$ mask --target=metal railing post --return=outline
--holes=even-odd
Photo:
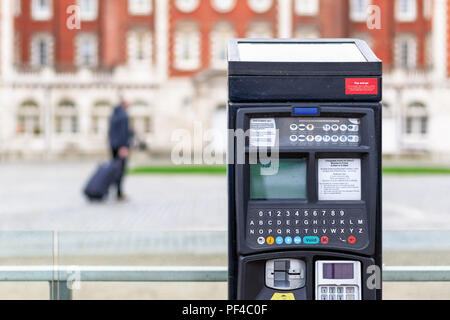
[[[49,282],[50,288],[50,300],[72,300],[72,291],[69,287],[67,281],[51,281]]]

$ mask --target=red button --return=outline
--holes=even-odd
[[[328,237],[327,236],[323,236],[322,238],[321,236],[321,241],[323,244],[327,244],[329,241]]]
[[[356,243],[356,237],[352,236],[350,236],[348,237],[348,241],[351,245],[352,244]]]

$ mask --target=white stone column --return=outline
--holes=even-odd
[[[167,0],[156,0],[155,11],[155,43],[156,64],[155,68],[156,72],[156,77],[158,81],[162,82],[166,80],[168,76],[168,68],[169,46],[169,4]]]
[[[3,80],[10,80],[13,70],[13,50],[14,36],[13,27],[14,21],[13,4],[13,0],[2,0],[1,3],[0,13],[1,17],[0,19],[1,25],[0,35],[1,47],[0,53],[1,67],[0,74]]]
[[[292,1],[294,0],[278,0],[278,37],[281,38],[291,38],[292,36]]]
[[[448,0],[434,0],[432,24],[433,62],[433,69],[434,79],[439,80],[444,79],[448,77],[447,72],[447,40],[447,23],[448,25],[447,16],[447,10]]]

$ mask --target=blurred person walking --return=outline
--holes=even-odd
[[[120,163],[120,168],[115,183],[117,187],[117,199],[120,201],[127,199],[123,192],[122,187],[127,161],[130,151],[130,143],[133,133],[130,129],[129,118],[127,111],[129,107],[129,103],[122,98],[120,103],[117,107],[116,106],[110,119],[109,130],[109,141],[112,157],[112,158]]]

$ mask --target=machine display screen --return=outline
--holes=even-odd
[[[327,263],[323,264],[323,278],[326,279],[353,279],[354,277],[354,264],[352,263]]]
[[[270,164],[267,166],[260,163],[256,164],[250,166],[250,191],[251,199],[257,200],[280,199],[305,199],[307,194],[307,161],[303,158],[297,159],[280,159],[277,168],[269,168]]]

